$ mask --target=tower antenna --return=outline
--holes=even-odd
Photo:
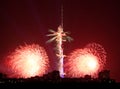
[[[61,4],[61,25],[63,29],[63,4]]]

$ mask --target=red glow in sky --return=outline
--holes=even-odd
[[[61,3],[63,3],[63,13],[64,31],[70,31],[71,33],[71,37],[73,37],[75,41],[70,44],[70,46],[68,43],[67,49],[64,45],[64,49],[68,51],[64,53],[66,54],[70,53],[73,49],[77,49],[81,46],[89,42],[97,42],[103,45],[105,48],[108,54],[107,58],[108,60],[106,66],[106,68],[111,71],[110,72],[111,78],[115,79],[115,80],[120,82],[120,56],[119,58],[120,52],[120,5],[119,0],[66,0],[20,0],[22,1],[14,0],[9,0],[5,1],[1,0],[0,4],[0,14],[0,23],[2,23],[0,26],[0,58],[1,56],[0,60],[1,62],[2,58],[6,56],[6,54],[11,47],[16,47],[14,46],[24,43],[22,42],[31,43],[38,43],[43,44],[49,39],[45,36],[47,32],[48,34],[48,29],[56,29],[61,22]],[[51,49],[54,48],[50,46],[46,46],[50,50],[46,51],[50,54],[51,59],[55,60],[54,54]],[[54,69],[54,61],[51,62],[52,68],[50,69]],[[5,71],[5,69],[0,66],[1,69]],[[1,63],[0,65],[2,65],[2,61]]]

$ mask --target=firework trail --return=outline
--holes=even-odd
[[[44,49],[43,48],[36,44],[28,45],[27,44],[24,46],[20,46],[16,49],[15,50],[15,51],[8,56],[5,63],[6,63],[7,66],[11,72],[10,74],[8,73],[9,74],[8,77],[23,78],[27,78],[37,76],[43,76],[43,74],[45,74],[48,70],[49,64],[48,57]]]
[[[91,75],[93,77],[97,77],[98,72],[102,70],[103,70],[104,67],[106,62],[106,53],[104,49],[101,45],[95,43],[91,43],[87,45],[86,44],[85,48],[81,49],[77,49],[70,54],[64,62],[65,63],[64,65],[66,76],[67,77],[73,77],[77,78],[80,77],[84,77],[86,75]]]
[[[63,64],[64,56],[63,52],[62,43],[68,40],[69,41],[74,40],[70,37],[66,35],[70,33],[66,32],[64,32],[62,27],[61,24],[58,28],[58,31],[56,32],[52,30],[48,30],[53,34],[49,34],[46,36],[53,36],[53,38],[51,38],[51,39],[47,41],[48,42],[46,43],[51,42],[55,40],[56,44],[56,54],[59,60],[58,66],[59,64],[59,69],[58,69],[60,73],[60,77],[63,78],[64,77],[64,73]]]

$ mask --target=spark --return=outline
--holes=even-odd
[[[44,49],[45,48],[43,48],[36,44],[28,45],[27,44],[24,46],[19,46],[19,47],[15,49],[15,51],[11,53],[11,54],[7,56],[6,63],[6,64],[9,69],[10,71],[11,69],[11,74],[7,73],[10,74],[7,76],[11,77],[22,78],[27,78],[37,76],[43,76],[43,74],[44,74],[48,71],[49,63],[48,57]]]
[[[70,36],[68,36],[66,35],[70,33],[66,32],[64,32],[62,27],[61,24],[58,28],[58,31],[56,32],[53,30],[48,30],[53,34],[49,34],[46,36],[53,36],[53,38],[52,38],[46,42],[48,43],[54,41],[56,42],[56,54],[59,60],[59,67],[60,77],[62,77],[63,79],[64,75],[63,62],[65,55],[63,54],[63,50],[62,46],[63,42],[69,41],[69,42],[73,40]]]
[[[101,45],[95,43],[91,43],[89,44],[82,49],[77,49],[71,53],[70,54],[65,61],[65,65],[64,65],[66,76],[67,77],[84,77],[86,75],[91,75],[93,77],[97,77],[98,72],[102,70],[104,68],[106,61],[106,53],[104,49]]]

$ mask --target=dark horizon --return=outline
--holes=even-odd
[[[76,88],[80,88],[82,87],[86,88],[90,88],[90,87],[99,89],[100,87],[100,89],[103,88],[108,88],[108,87],[110,88],[115,87],[113,88],[118,88],[119,83],[115,83],[117,82],[113,79],[110,79],[109,74],[110,73],[106,71],[105,70],[103,74],[101,71],[102,75],[101,73],[98,78],[92,78],[91,76],[87,75],[83,76],[85,77],[75,78],[61,78],[59,75],[59,71],[53,71],[53,72],[46,74],[41,77],[37,76],[29,78],[17,78],[19,79],[13,78],[7,78],[7,79],[3,77],[4,78],[1,78],[0,83],[0,88],[1,86],[5,88],[5,87],[9,88],[8,87],[12,88],[12,87],[16,88],[14,87],[21,88],[30,87],[30,88],[34,87],[33,88],[37,87],[38,89],[38,87],[41,88],[58,88],[56,89],[61,88],[72,88],[72,87]],[[0,76],[1,77],[1,74]]]
[[[69,31],[71,32],[70,36],[74,39],[74,41],[70,43],[64,43],[64,52],[66,55],[73,51],[74,50],[79,48],[83,48],[86,44],[93,42],[101,44],[105,49],[107,53],[107,62],[105,68],[106,69],[110,70],[110,72],[111,78],[115,79],[118,82],[120,82],[120,70],[119,66],[120,60],[119,54],[120,56],[120,44],[119,40],[120,36],[119,34],[120,24],[120,6],[118,1],[112,0],[75,0],[71,0],[67,1],[63,0],[51,0],[53,1],[47,0],[27,0],[19,1],[21,0],[16,1],[12,0],[7,0],[3,1],[0,1],[0,23],[1,21],[0,30],[0,42],[1,40],[0,49],[0,55],[1,61],[10,52],[11,52],[17,47],[24,44],[25,43],[29,44],[36,43],[45,48],[50,59],[52,67],[54,70],[55,57],[54,50],[50,50],[53,49],[54,45],[53,43],[49,44],[46,44],[46,41],[50,38],[46,37],[46,33],[47,35],[49,29],[57,30],[57,28],[61,23],[61,3],[63,3],[63,13],[64,27],[64,31]]]

